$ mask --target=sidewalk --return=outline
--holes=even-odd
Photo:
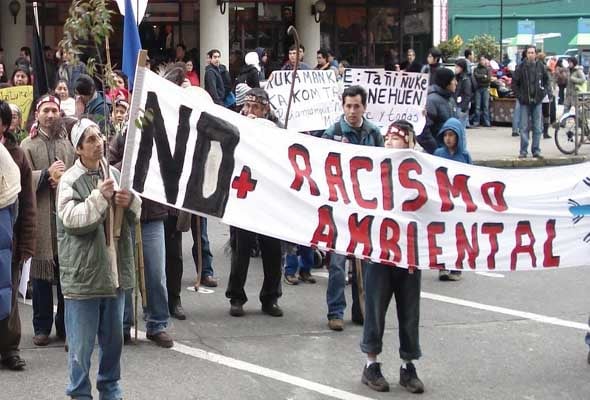
[[[500,168],[527,168],[573,164],[588,161],[590,160],[590,146],[586,145],[581,145],[578,156],[572,155],[565,155],[558,150],[553,139],[554,129],[550,129],[551,139],[541,139],[541,153],[544,159],[533,159],[530,155],[525,159],[518,159],[520,138],[511,136],[511,127],[494,127],[487,128],[482,127],[467,130],[467,146],[475,164],[485,166]]]

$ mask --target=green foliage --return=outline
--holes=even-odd
[[[460,51],[463,44],[463,40],[460,35],[455,35],[454,37],[446,41],[440,42],[437,47],[438,47],[442,54],[442,57],[445,61],[451,58],[454,58],[458,56]]]
[[[482,55],[489,59],[494,59],[498,60],[500,53],[500,47],[497,39],[489,34],[484,34],[475,36],[468,41],[467,45],[473,52],[476,58]]]
[[[69,16],[64,25],[64,36],[59,45],[63,53],[69,55],[74,63],[79,62],[79,58],[81,54],[96,54],[98,61],[93,57],[89,58],[87,62],[87,70],[90,75],[97,76],[97,71],[102,71],[102,76],[97,77],[109,86],[113,86],[112,77],[112,68],[109,62],[103,63],[101,56],[103,49],[113,31],[111,23],[111,17],[114,13],[108,6],[109,0],[73,0],[69,10]]]

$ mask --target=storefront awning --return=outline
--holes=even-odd
[[[573,38],[568,44],[570,46],[590,46],[590,33],[577,33]]]

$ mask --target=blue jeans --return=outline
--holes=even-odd
[[[483,116],[483,126],[491,126],[490,120],[489,101],[490,96],[488,87],[476,89],[475,94],[475,102],[474,125],[479,125]]]
[[[515,106],[512,119],[512,132],[519,133],[520,131],[520,126],[521,114],[520,103],[517,99],[515,102]]]
[[[122,398],[122,392],[119,382],[121,376],[120,367],[120,361],[123,344],[123,319],[124,297],[122,290],[118,290],[117,297],[95,298],[81,300],[65,299],[65,321],[68,334],[68,366],[70,382],[66,390],[67,395],[77,399],[92,399],[89,374],[91,363],[91,359],[97,335],[99,344],[97,386],[101,400],[113,400]]]
[[[133,296],[133,289],[125,290],[124,297],[124,304],[123,325],[123,329],[124,333],[130,334],[130,330],[134,323],[134,319]]]
[[[589,318],[588,324],[589,326],[589,330],[586,335],[585,337],[585,341],[588,346],[590,346],[590,316]]]
[[[346,280],[346,274],[345,269],[347,258],[342,255],[333,253],[330,254],[329,275],[326,297],[328,309],[328,319],[343,319],[346,306],[345,292]]]
[[[309,247],[299,245],[295,245],[290,243],[284,243],[285,262],[284,273],[286,275],[295,275],[298,269],[301,272],[309,272],[314,264],[314,250]]]
[[[208,238],[207,225],[207,219],[203,217],[200,217],[200,230],[201,236],[200,238],[201,243],[202,265],[202,278],[214,275],[212,264],[213,257],[210,248],[210,243]],[[197,234],[196,225],[197,216],[191,216],[191,230],[193,239],[192,254],[195,265],[195,269],[198,264],[198,254],[196,241],[200,239],[196,237]]]
[[[145,277],[145,281],[147,300],[147,306],[144,310],[146,325],[146,330],[148,334],[156,334],[166,330],[169,318],[168,298],[167,293],[165,267],[165,250],[164,223],[161,219],[157,221],[144,222],[141,224],[143,247]]]
[[[530,131],[528,127],[529,119],[530,117],[533,133],[531,152],[534,156],[541,154],[540,145],[540,140],[542,132],[542,103],[537,104],[521,104],[520,107],[521,114],[520,123],[520,154],[526,156],[528,151]]]

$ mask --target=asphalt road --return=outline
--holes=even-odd
[[[392,385],[390,393],[376,393],[359,382],[365,358],[358,348],[362,328],[351,323],[349,308],[344,332],[334,332],[327,329],[325,294],[327,282],[325,270],[313,271],[319,276],[317,285],[284,286],[280,304],[286,313],[281,319],[262,315],[257,298],[262,279],[260,258],[251,263],[247,292],[250,300],[245,306],[246,316],[238,319],[228,315],[229,304],[224,294],[229,272],[229,259],[223,252],[223,246],[228,237],[228,227],[210,221],[215,273],[221,278],[221,286],[209,294],[183,290],[182,299],[188,319],[183,321],[172,320],[169,332],[177,342],[173,349],[164,350],[145,340],[125,347],[122,362],[122,383],[125,399],[351,399],[528,399],[590,399],[590,367],[586,360],[588,349],[584,342],[589,306],[590,268],[578,268],[550,271],[518,272],[490,275],[465,273],[461,282],[439,282],[434,272],[424,272],[422,281],[421,342],[424,355],[415,365],[427,389],[423,395],[412,395],[397,385],[399,366],[396,309],[392,306],[388,316],[384,351],[380,358],[384,373]],[[32,343],[31,306],[21,305],[21,314],[23,323],[22,356],[27,362],[27,371],[18,373],[0,369],[0,400],[63,399],[67,376],[66,354],[58,341],[46,348],[36,348]],[[183,286],[189,288],[195,276],[194,266],[190,257],[190,235],[185,235],[184,252],[186,262]],[[91,374],[95,382],[96,351]]]

